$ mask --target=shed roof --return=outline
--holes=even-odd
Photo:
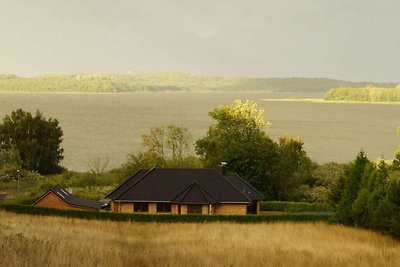
[[[61,199],[68,204],[78,206],[86,207],[96,209],[100,209],[101,207],[101,203],[97,201],[88,200],[79,198],[75,196],[70,193],[65,189],[59,185],[56,185],[51,188],[37,200],[36,200],[34,204],[48,193],[49,191],[53,193]]]

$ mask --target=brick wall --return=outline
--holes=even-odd
[[[36,206],[54,208],[61,209],[80,210],[94,210],[90,208],[80,207],[75,207],[68,204],[62,200],[61,201],[60,197],[56,196],[53,192],[49,191],[46,195],[41,198],[38,202],[34,204]]]
[[[214,206],[214,214],[219,215],[246,215],[247,213],[247,205],[245,204],[218,204]]]
[[[202,205],[202,214],[205,215],[209,214],[209,205]]]
[[[212,206],[211,214],[222,215],[247,215],[247,204],[218,204]],[[115,203],[112,200],[111,205],[111,211],[116,212],[133,213],[133,203],[125,203],[127,202],[119,203]],[[157,214],[157,203],[149,203],[149,209],[148,214]],[[178,205],[172,203],[171,208],[171,214],[178,214]],[[202,214],[206,215],[209,214],[209,205],[202,205]],[[187,205],[181,205],[181,214],[187,214]],[[259,202],[258,204],[258,211],[259,209]],[[117,206],[120,205],[120,207]]]
[[[181,214],[187,214],[187,205],[181,205]]]
[[[120,212],[125,213],[133,213],[133,203],[129,203],[123,202],[124,203],[120,203]]]

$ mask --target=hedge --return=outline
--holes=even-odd
[[[275,222],[280,221],[306,222],[311,221],[331,221],[331,215],[327,214],[293,214],[271,215],[199,215],[191,214],[185,215],[163,214],[131,214],[107,212],[84,211],[74,210],[64,210],[49,208],[24,205],[6,204],[0,205],[0,210],[17,213],[47,216],[55,216],[95,220],[125,221],[144,222],[160,222],[164,223],[185,222],[197,223],[210,222],[224,222],[247,223]]]
[[[273,201],[262,201],[261,204],[260,209],[263,211],[280,211],[293,213],[304,212],[333,212],[332,207],[327,204],[318,203],[296,202]]]

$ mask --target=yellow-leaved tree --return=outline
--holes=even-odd
[[[400,168],[400,144],[396,150],[395,155],[395,159],[393,163],[395,167],[396,166],[398,168]],[[398,127],[397,129],[397,133],[400,137],[400,127]]]

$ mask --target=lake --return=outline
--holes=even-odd
[[[387,158],[392,158],[400,139],[396,134],[396,129],[400,124],[400,105],[361,104],[347,103],[320,103],[295,101],[291,102],[260,101],[265,98],[310,97],[323,97],[317,93],[290,93],[280,94],[253,92],[170,92],[144,93],[137,92],[120,94],[44,93],[0,93],[0,114],[1,118],[18,108],[33,112],[39,109],[45,117],[57,118],[64,132],[63,146],[65,159],[62,164],[67,168],[78,171],[87,171],[89,161],[98,158],[110,157],[112,167],[118,166],[125,161],[128,154],[140,150],[141,134],[146,133],[151,127],[162,126],[172,123],[189,129],[194,141],[204,136],[212,122],[206,113],[218,106],[233,103],[233,99],[244,99],[255,100],[265,111],[265,119],[272,123],[265,131],[275,140],[286,134],[294,137],[299,136],[303,139],[307,153],[315,162],[324,163],[332,161],[343,162],[353,160],[361,149],[365,150],[370,159],[374,160],[382,155]]]

